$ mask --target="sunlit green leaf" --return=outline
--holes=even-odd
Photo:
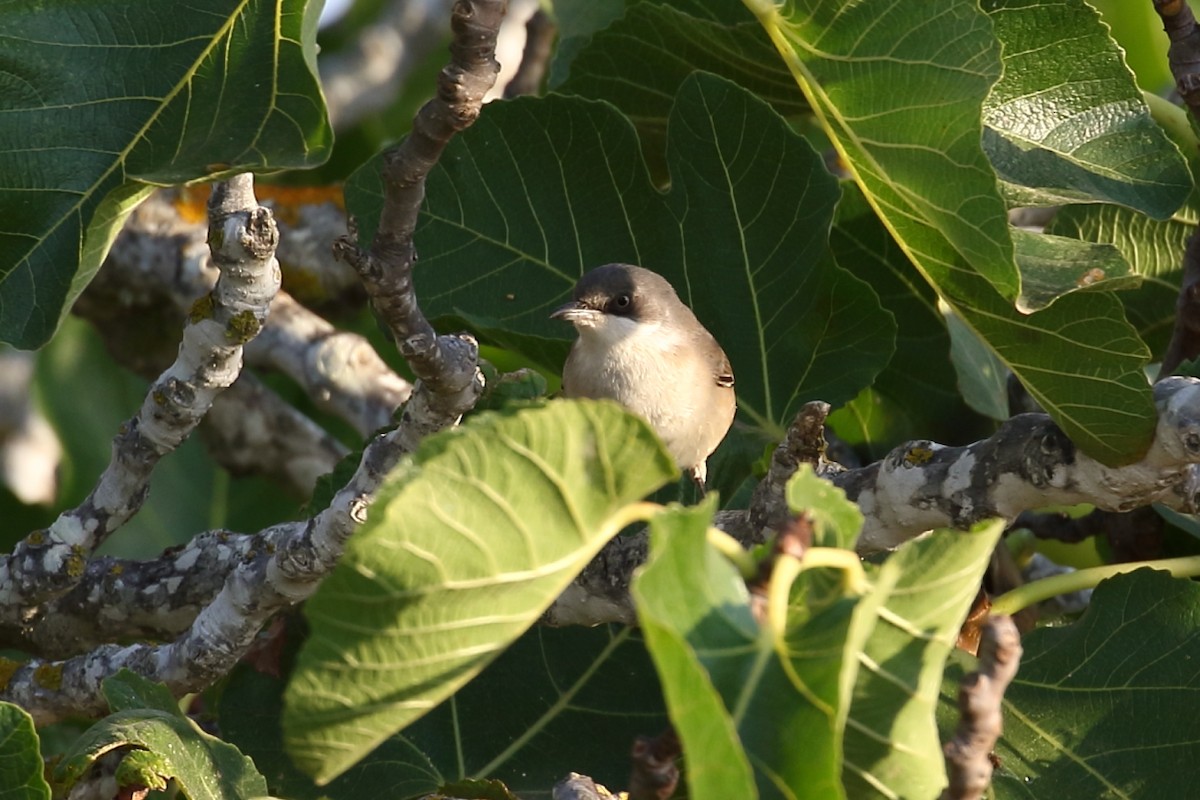
[[[1142,372],[1149,353],[1124,318],[1118,302],[1107,293],[1069,295],[1038,314],[1022,316],[1010,302],[1018,290],[1011,237],[993,173],[980,148],[982,102],[999,74],[999,49],[987,17],[969,4],[941,0],[931,5],[864,3],[838,9],[820,2],[795,0],[778,7],[767,0],[746,0],[757,12],[870,202],[908,257],[973,332],[1014,372],[1035,399],[1085,452],[1106,463],[1127,463],[1141,457],[1154,434],[1154,404]],[[1097,391],[1105,391],[1106,404],[1093,403]]]
[[[0,702],[0,800],[49,800],[51,795],[49,786],[43,777],[44,763],[40,751],[38,738],[31,716],[25,711],[12,703]]]
[[[304,770],[323,783],[340,774],[386,738],[428,712],[473,677],[534,622],[623,523],[623,509],[678,473],[647,424],[610,403],[557,401],[545,407],[475,416],[465,425],[425,440],[415,457],[398,467],[374,504],[365,527],[354,535],[340,564],[305,607],[312,631],[288,689],[284,726],[289,753]]]
[[[193,800],[239,800],[267,795],[267,785],[250,760],[231,745],[206,733],[179,710],[175,700],[166,689],[126,670],[104,681],[104,690],[114,712],[91,727],[63,757],[55,769],[55,781],[69,787],[85,775],[97,759],[113,750],[131,748],[147,752],[118,772],[118,777],[161,788],[167,779],[175,781],[183,795]]]
[[[945,784],[944,762],[935,716],[945,663],[975,597],[991,554],[1005,526],[1000,520],[980,524],[970,531],[944,530],[903,545],[872,578],[873,589],[856,608],[847,646],[857,649],[858,670],[853,677],[853,697],[845,723],[843,780],[849,797],[936,798]]]
[[[1160,219],[1169,217],[1188,196],[1192,183],[1185,161],[1151,116],[1117,46],[1094,9],[1082,0],[988,0],[982,4],[995,25],[995,34],[1003,46],[1004,74],[984,103],[984,148],[1016,205],[1051,205],[1079,201],[1119,203]]]

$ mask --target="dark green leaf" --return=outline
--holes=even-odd
[[[426,713],[477,674],[533,623],[621,525],[631,522],[625,507],[678,473],[647,425],[610,403],[559,401],[540,408],[475,416],[464,425],[425,440],[415,457],[398,466],[375,502],[367,523],[352,539],[340,564],[305,607],[313,633],[303,649],[288,691],[284,723],[288,748],[299,765],[322,782],[336,777],[389,736]]]
[[[763,103],[731,83],[709,75],[695,75],[684,81],[672,112],[668,158],[672,171],[672,190],[664,197],[650,186],[631,126],[608,105],[557,96],[490,105],[475,126],[454,141],[432,176],[417,241],[423,257],[415,278],[425,309],[434,314],[454,314],[527,336],[570,338],[569,327],[547,319],[583,272],[613,260],[642,264],[666,276],[722,344],[733,363],[742,418],[777,435],[801,403],[817,397],[836,404],[856,395],[892,354],[894,324],[869,287],[835,266],[827,255],[827,233],[838,189],[811,148]],[[362,220],[372,220],[380,204],[377,164],[369,164],[347,187],[349,208]]]
[[[970,5],[945,0],[920,6],[859,4],[840,9],[813,2],[796,2],[784,7],[787,16],[768,0],[748,0],[777,44],[869,200],[918,269],[970,329],[986,343],[1083,450],[1104,463],[1128,463],[1142,456],[1154,433],[1155,414],[1150,390],[1141,371],[1149,354],[1123,316],[1119,303],[1109,294],[1069,295],[1039,314],[1023,316],[1011,306],[1018,289],[1006,213],[979,142],[981,105],[999,71],[998,46],[986,17]],[[1094,403],[1098,391],[1106,392],[1106,404]],[[942,134],[953,130],[957,136],[947,141]]]
[[[728,6],[740,12],[739,24],[729,25],[710,19],[702,19],[666,5],[643,3],[631,7],[624,16],[594,35],[572,63],[569,78],[556,90],[611,102],[634,122],[642,138],[648,159],[657,164],[661,159],[667,136],[668,120],[676,94],[685,79],[698,70],[723,76],[755,94],[785,116],[807,110],[807,106],[790,75],[782,67],[772,45],[751,15],[731,2]]]
[[[831,245],[839,265],[870,284],[880,298],[881,305],[893,314],[897,325],[897,345],[895,355],[873,384],[874,399],[864,396],[840,421],[837,413],[829,420],[839,435],[856,446],[864,446],[871,458],[878,458],[903,440],[919,437],[945,442],[969,442],[983,434],[975,417],[960,396],[950,361],[951,341],[934,289],[916,273],[910,260],[867,203],[860,189],[852,182],[842,182],[843,193],[831,235]],[[863,436],[864,425],[874,433]]]
[[[0,120],[0,214],[6,220],[0,238],[0,339],[26,347],[40,346],[54,333],[66,309],[91,278],[125,216],[154,184],[175,183],[236,170],[313,166],[326,157],[331,138],[315,74],[314,16],[320,6],[295,0],[215,0],[196,13],[181,13],[175,5],[147,0],[108,0],[87,4],[22,0],[6,5],[0,51],[4,112]]]
[[[0,702],[0,800],[50,800],[50,788],[43,776],[44,765],[33,721],[29,714],[19,707],[10,703]]]
[[[944,530],[903,545],[873,577],[873,589],[856,607],[847,646],[857,652],[858,667],[848,718],[845,722],[843,779],[849,797],[936,798],[945,784],[944,760],[934,716],[945,663],[978,590],[992,551],[1005,527],[1000,520],[980,524],[970,531]]]
[[[275,794],[297,800],[357,800],[364,797],[420,798],[453,780],[498,778],[524,798],[545,797],[552,785],[570,770],[582,772],[609,786],[623,786],[628,778],[630,748],[637,735],[654,735],[668,725],[654,669],[635,629],[610,627],[556,629],[539,626],[529,630],[472,681],[402,733],[394,735],[329,785],[320,788],[293,766],[283,749],[282,715],[284,682],[241,668],[221,696],[220,723],[225,734],[257,762]]]
[[[1004,733],[995,751],[1002,764],[993,781],[997,798],[1054,798],[1058,800],[1092,800],[1099,797],[1189,797],[1195,789],[1189,766],[1199,755],[1194,726],[1200,707],[1196,665],[1200,663],[1200,585],[1147,569],[1100,582],[1082,619],[1070,626],[1038,629],[1024,637],[1020,669],[1004,700]],[[958,675],[950,672],[945,694],[956,693]]]
[[[169,778],[176,781],[182,794],[190,800],[238,800],[266,795],[267,783],[255,769],[253,762],[234,747],[204,732],[182,713],[164,688],[124,670],[103,682],[105,694],[118,710],[91,727],[63,757],[55,770],[55,780],[68,788],[87,772],[98,758],[114,750],[139,750],[147,752],[117,774],[126,780],[157,786]]]
[[[1106,202],[1122,204],[1160,219],[1168,218],[1188,196],[1192,183],[1185,160],[1152,118],[1115,42],[1093,8],[1081,0],[989,0],[983,4],[995,26],[995,34],[1003,46],[1004,74],[984,103],[984,147],[1016,205],[1051,205],[1073,202]]]

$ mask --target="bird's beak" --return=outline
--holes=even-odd
[[[556,309],[550,316],[553,319],[564,320],[573,323],[589,324],[601,313],[581,303],[573,300]]]

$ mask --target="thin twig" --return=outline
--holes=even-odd
[[[960,720],[955,736],[945,747],[949,785],[941,796],[942,800],[979,800],[989,785],[993,771],[992,751],[1002,731],[1001,705],[1004,693],[1016,674],[1022,652],[1019,632],[1010,617],[990,617],[983,629],[979,654],[979,669],[964,678],[959,691]]]
[[[557,34],[557,28],[551,16],[543,9],[539,7],[526,23],[526,41],[519,67],[504,89],[504,98],[513,98],[518,96],[539,94],[545,77]]]

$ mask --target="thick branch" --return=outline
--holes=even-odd
[[[402,421],[398,430],[378,437],[366,448],[354,477],[336,494],[329,507],[307,522],[284,524],[260,533],[259,538],[239,537],[232,548],[245,553],[224,579],[220,591],[197,615],[186,632],[170,644],[104,645],[85,655],[62,661],[33,659],[19,665],[0,659],[0,666],[13,674],[0,693],[0,699],[21,705],[42,725],[70,715],[101,715],[107,706],[99,688],[101,679],[125,668],[164,684],[177,695],[200,690],[228,672],[252,644],[259,629],[275,612],[308,598],[338,561],[350,536],[361,525],[381,483],[400,458],[419,442],[423,431]],[[214,576],[236,559],[232,553],[219,553],[221,532],[212,532],[178,553],[171,564],[166,556],[157,562],[158,575],[148,568],[145,586],[182,592],[181,574],[191,570],[186,561],[208,559],[214,570],[207,576],[192,574],[188,595],[201,602]],[[418,389],[409,405],[423,402],[424,390]],[[181,615],[192,611],[183,603],[174,607]]]
[[[218,277],[206,254],[204,227],[193,220],[192,190],[164,190],[153,195],[135,211],[118,237],[101,271],[74,309],[99,329],[115,359],[141,374],[156,374],[175,356],[170,334],[198,298],[209,292]],[[410,396],[411,386],[391,370],[365,338],[349,331],[340,331],[282,291],[272,301],[269,317],[260,335],[246,346],[245,357],[247,365],[282,372],[303,388],[316,405],[351,424],[364,437],[391,423],[393,411]],[[311,285],[331,270],[313,263],[297,264],[298,239],[314,250],[313,240],[325,236],[322,247],[328,251],[334,225],[345,229],[345,217],[330,202],[305,203],[279,196],[275,204],[294,225],[281,223],[278,259],[291,258],[284,282],[296,276],[298,285]],[[220,417],[236,427],[218,438],[230,441],[256,436],[231,413]],[[320,230],[309,229],[302,220],[320,218]],[[343,265],[336,264],[354,280],[358,277]],[[338,221],[330,220],[331,208],[338,213]],[[295,274],[302,269],[308,270],[302,279]],[[147,326],[163,334],[154,336]]]
[[[941,794],[942,800],[978,800],[989,787],[993,770],[991,752],[1002,731],[1001,703],[1006,689],[1016,675],[1022,651],[1019,632],[1010,617],[991,617],[983,627],[979,655],[979,669],[964,678],[959,691],[960,720],[954,739],[945,745],[949,787]]]
[[[965,528],[978,521],[996,516],[1011,521],[1023,511],[1045,505],[1090,503],[1102,509],[1124,511],[1157,502],[1189,512],[1195,507],[1200,476],[1192,466],[1200,460],[1200,381],[1170,377],[1154,386],[1159,418],[1155,439],[1146,455],[1139,462],[1123,467],[1108,467],[1083,454],[1045,414],[1022,414],[1005,421],[993,437],[965,447],[946,447],[927,441],[914,441],[896,448],[879,463],[830,477],[861,509],[866,520],[857,545],[861,553],[889,549],[930,529],[941,527]]]
[[[28,535],[0,565],[0,617],[9,623],[20,622],[38,603],[66,592],[80,579],[92,551],[140,508],[148,492],[150,475],[160,458],[175,449],[198,424],[219,392],[234,382],[241,367],[242,346],[261,330],[270,299],[279,288],[279,267],[273,256],[278,234],[269,211],[256,205],[251,178],[247,173],[218,186],[210,203],[210,243],[222,275],[212,293],[194,306],[175,362],[151,386],[138,414],[124,425],[114,440],[112,460],[83,504],[62,514],[48,529]]]

